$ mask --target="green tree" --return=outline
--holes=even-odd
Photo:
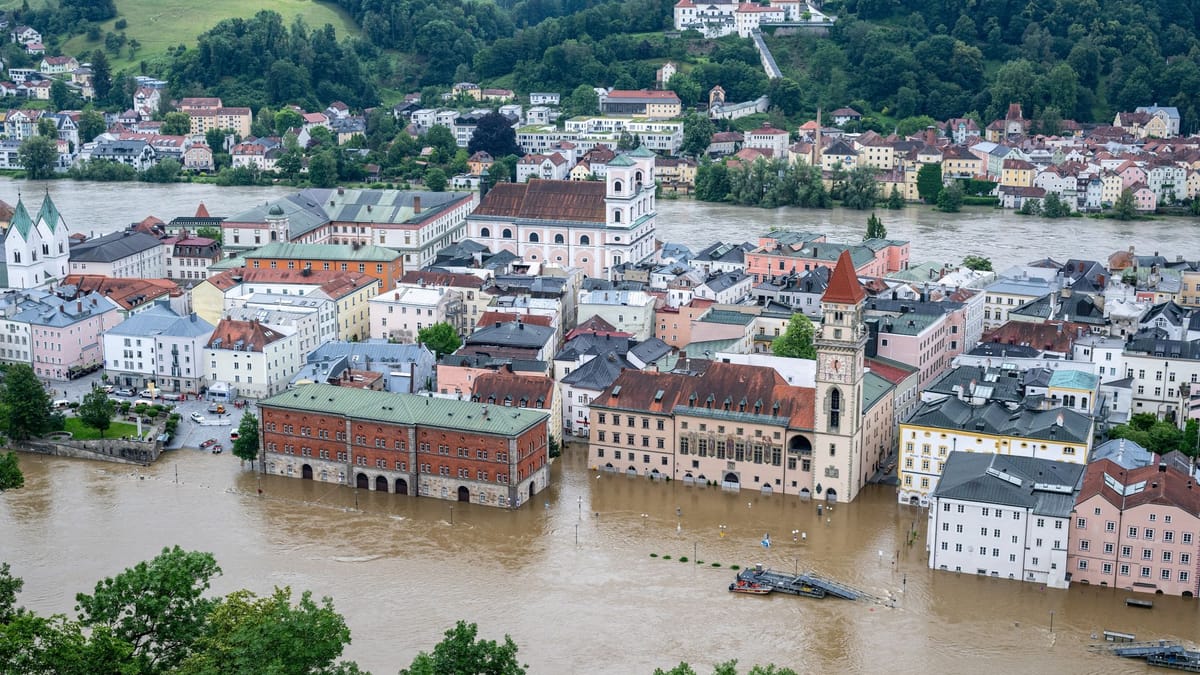
[[[1126,187],[1121,193],[1112,208],[1111,217],[1121,221],[1134,220],[1137,216],[1137,211],[1132,191]]]
[[[1139,413],[1132,416],[1128,423],[1113,426],[1109,431],[1109,437],[1129,439],[1157,454],[1164,454],[1177,449],[1190,454],[1195,454],[1194,435],[1188,435],[1178,429],[1173,423],[1158,419],[1154,413]],[[1193,444],[1186,443],[1184,439],[1191,439]]]
[[[903,208],[904,204],[904,200],[899,191],[897,186],[893,185],[890,193],[888,197],[886,205],[889,210],[899,210]]]
[[[201,227],[197,229],[196,234],[199,237],[212,239],[218,242],[222,242],[223,236],[221,229],[218,227]]]
[[[343,617],[335,611],[330,597],[323,598],[318,605],[307,590],[293,606],[290,588],[276,588],[270,596],[260,598],[248,590],[236,591],[223,598],[206,618],[206,628],[193,645],[192,652],[176,670],[181,675],[221,675],[225,673],[311,673],[358,672],[330,670],[352,637]]]
[[[63,110],[71,108],[76,99],[73,93],[63,80],[55,79],[51,85],[50,95],[52,106],[54,110]]]
[[[461,344],[461,340],[451,324],[444,322],[440,322],[418,330],[417,342],[424,345],[434,352],[436,357],[440,358],[441,356],[455,352]]]
[[[311,157],[309,163],[309,181],[314,187],[329,188],[333,187],[338,183],[337,161],[331,150],[324,150]]]
[[[0,455],[0,492],[11,490],[18,489],[24,486],[24,477],[19,467],[18,458],[15,452],[10,451]],[[0,610],[4,610],[1,605]],[[0,619],[4,618],[0,615]]]
[[[45,118],[39,119],[37,125],[38,135],[53,139],[57,139],[58,135],[58,128],[55,119]]]
[[[484,151],[495,157],[520,153],[520,148],[516,142],[516,135],[509,119],[497,112],[491,112],[478,119],[476,127],[469,141],[467,150],[469,154],[479,151]]]
[[[712,121],[705,115],[697,113],[690,113],[683,118],[684,135],[680,150],[681,154],[696,156],[704,154],[711,143],[713,134],[716,133],[716,128]]]
[[[257,417],[247,411],[243,415],[238,428],[238,438],[234,441],[232,453],[241,460],[253,463],[259,456],[259,426]]]
[[[40,134],[27,137],[18,148],[18,160],[24,169],[28,178],[35,180],[48,178],[53,175],[58,156],[56,141]]]
[[[1042,216],[1049,218],[1056,218],[1067,217],[1072,213],[1069,205],[1059,197],[1058,193],[1052,192],[1048,192],[1043,200],[1041,207]]]
[[[81,143],[89,143],[106,130],[107,126],[105,121],[103,115],[95,110],[84,110],[80,116],[78,127],[79,138]]]
[[[289,178],[293,179],[298,176],[303,167],[303,154],[298,150],[288,150],[281,155],[276,163],[276,170]]]
[[[436,645],[431,653],[421,652],[408,668],[400,671],[400,675],[524,675],[527,667],[520,664],[517,658],[518,647],[509,636],[505,635],[503,644],[492,640],[477,640],[478,630],[476,624],[459,620],[454,628],[446,631],[444,639]]]
[[[992,262],[986,257],[975,255],[968,255],[962,260],[962,265],[967,268],[974,271],[993,271]]]
[[[185,551],[177,546],[164,549],[158,556],[97,583],[91,595],[80,593],[76,595],[76,609],[85,625],[104,628],[133,647],[132,658],[139,672],[166,672],[179,665],[188,654],[191,645],[205,633],[207,617],[217,605],[217,600],[204,597],[212,578],[222,572],[210,553]]]
[[[282,135],[290,129],[299,129],[303,124],[303,117],[297,112],[290,108],[285,108],[275,113],[274,118],[274,127],[276,134]]]
[[[562,111],[564,116],[568,118],[577,116],[594,115],[599,114],[599,100],[597,94],[591,86],[580,83],[562,103]]]
[[[102,101],[106,100],[112,90],[112,77],[111,68],[107,56],[102,49],[97,49],[92,52],[90,62],[91,60],[93,75],[93,88],[96,99]]]
[[[174,111],[166,113],[159,133],[165,135],[185,135],[189,134],[191,129],[190,116],[183,112]]]
[[[865,210],[873,207],[877,201],[879,189],[879,185],[875,175],[875,171],[872,167],[858,166],[849,171],[843,190],[843,206],[858,210]]]
[[[885,239],[887,236],[887,229],[875,213],[872,213],[868,220],[866,233],[863,240],[876,239]]]
[[[205,132],[205,139],[208,146],[214,153],[223,152],[226,137],[230,134],[229,130],[221,129],[210,129]]]
[[[802,86],[794,80],[786,77],[769,80],[767,91],[772,106],[777,106],[786,116],[795,115],[801,111],[804,102]]]
[[[23,364],[16,364],[9,367],[4,382],[4,399],[8,412],[8,436],[16,440],[25,440],[41,434],[48,429],[50,422],[50,401],[48,393],[29,365]]]
[[[934,163],[922,165],[918,172],[917,179],[917,186],[918,194],[921,200],[928,204],[935,202],[943,188],[942,179],[942,173],[940,164]]]
[[[431,147],[435,152],[435,161],[440,163],[448,161],[457,152],[457,145],[453,132],[445,126],[439,125],[433,125],[424,135],[421,139],[425,146]]]
[[[115,414],[115,405],[103,389],[94,388],[85,395],[77,411],[77,415],[83,423],[97,430],[102,438],[104,433],[111,425],[112,419]]]
[[[159,161],[154,165],[144,171],[139,175],[142,181],[154,183],[170,183],[176,181],[182,169],[182,165],[178,160],[169,157]]]
[[[961,185],[956,181],[943,189],[938,195],[936,208],[940,211],[948,213],[955,213],[961,210],[963,199],[963,191]]]
[[[448,184],[448,179],[445,172],[441,168],[435,167],[426,171],[424,178],[424,182],[427,189],[436,192],[444,192]]]
[[[784,334],[775,339],[772,343],[772,353],[776,356],[809,359],[816,359],[816,351],[813,343],[814,335],[814,327],[811,320],[805,315],[801,313],[794,313],[791,318]]]

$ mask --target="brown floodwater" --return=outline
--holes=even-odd
[[[1158,596],[1151,611],[1125,607],[1126,591],[1080,586],[1061,592],[1019,582],[927,570],[923,531],[909,547],[906,534],[924,522],[924,511],[897,504],[892,488],[870,487],[852,504],[840,504],[818,518],[815,504],[792,497],[739,493],[588,472],[577,446],[553,466],[553,487],[517,511],[364,491],[280,477],[261,477],[240,468],[237,459],[190,450],[171,452],[150,469],[28,455],[20,457],[27,487],[0,496],[0,555],[26,583],[20,602],[42,613],[72,611],[74,594],[170,545],[213,552],[224,571],[213,590],[222,593],[245,587],[261,593],[280,585],[331,596],[353,632],[346,655],[377,674],[396,672],[460,618],[476,622],[486,638],[511,633],[532,673],[646,673],[687,660],[705,675],[712,663],[737,658],[743,665],[772,662],[806,673],[1107,673],[1152,672],[1146,666],[1086,650],[1094,635],[1106,629],[1135,633],[1139,639],[1174,638],[1200,640],[1198,602]],[[814,570],[889,599],[896,604],[732,595],[730,565],[755,563],[782,570]],[[774,545],[765,550],[759,543],[768,532]]]

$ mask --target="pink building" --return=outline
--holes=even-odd
[[[877,350],[875,355],[918,368],[920,373],[918,386],[922,389],[949,366],[954,356],[962,352],[960,339],[956,351],[948,350],[952,328],[949,314],[928,314],[902,313],[894,316],[888,315],[867,318],[868,323],[875,321],[878,326]],[[961,332],[961,324],[956,332]]]
[[[1193,597],[1200,591],[1200,489],[1193,477],[1165,464],[1156,464],[1128,470],[1108,459],[1100,459],[1088,465],[1077,501],[1069,536],[1067,566],[1072,581],[1146,592]]]
[[[829,243],[823,234],[782,231],[760,236],[758,249],[745,253],[746,273],[754,277],[756,282],[768,280],[772,277],[794,273],[798,275],[817,267],[825,267],[832,270],[844,250],[849,252],[857,276],[883,277],[892,272],[907,269],[909,260],[909,242],[880,239],[873,239],[854,245]]]
[[[74,370],[104,365],[103,334],[123,320],[119,305],[102,295],[93,293],[74,300],[67,300],[48,293],[33,291],[22,305],[22,309],[7,320],[13,323],[29,323],[32,365],[38,377],[49,380],[66,381]]]

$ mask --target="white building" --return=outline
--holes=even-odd
[[[113,385],[138,389],[154,383],[159,390],[168,392],[197,393],[204,382],[204,347],[215,328],[195,314],[183,315],[176,313],[166,301],[160,301],[151,308],[130,317],[107,331],[103,336],[106,371]]]
[[[941,481],[931,497],[926,538],[930,569],[967,573],[1044,584],[1052,588],[1067,588],[1067,551],[1071,517],[1083,478],[1085,465],[1022,457],[955,452],[950,455]]]
[[[10,288],[26,289],[35,288],[56,280],[60,280],[68,274],[70,231],[47,193],[36,218],[31,218],[19,198],[4,237],[4,256],[7,279],[5,285]]]
[[[577,181],[536,181],[525,184],[502,183],[494,187],[467,218],[467,236],[494,251],[506,250],[530,263],[579,268],[588,277],[610,277],[614,267],[624,263],[641,261],[654,253],[656,226],[654,152],[639,148],[609,162],[605,182]]]
[[[548,155],[530,154],[523,157],[518,161],[516,168],[516,178],[518,183],[526,183],[532,178],[544,180],[565,180],[571,167],[566,158],[556,151]]]
[[[70,270],[72,274],[100,275],[117,278],[159,279],[166,277],[166,266],[167,250],[156,237],[140,232],[125,230],[81,242],[70,247]]]
[[[285,334],[272,326],[254,321],[223,319],[216,327],[204,350],[206,384],[211,389],[227,388],[236,391],[236,395],[248,398],[262,398],[283,391],[303,363],[303,356],[296,347],[297,336]]]
[[[442,286],[418,287],[406,286],[374,296],[369,302],[370,334],[371,339],[389,339],[405,343],[415,343],[419,331],[437,323],[449,323],[453,326],[459,322],[451,316],[458,317],[464,305],[461,292]]]
[[[643,291],[595,290],[580,292],[577,307],[577,319],[580,323],[597,316],[605,320],[619,331],[626,332],[639,342],[654,337],[655,297]]]

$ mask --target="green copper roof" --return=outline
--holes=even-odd
[[[412,394],[402,394],[320,384],[309,384],[297,387],[261,401],[260,406],[339,415],[358,420],[386,422],[397,424],[414,424],[467,432],[494,434],[512,437],[522,433],[547,417],[548,413],[544,411],[429,397]]]
[[[627,155],[619,155],[608,163],[608,167],[624,167],[635,166],[635,163]]]
[[[23,204],[23,200],[19,199],[10,222],[10,229],[16,229],[23,238],[27,240],[30,232],[33,226],[33,222]]]
[[[1094,390],[1099,380],[1098,376],[1086,372],[1074,370],[1057,370],[1053,372],[1049,381],[1049,387],[1088,390]]]
[[[395,250],[369,244],[356,247],[342,244],[309,244],[277,242],[262,246],[243,255],[245,259],[285,259],[310,260],[317,259],[347,261],[391,262],[402,255]]]
[[[643,145],[638,145],[640,146],[627,154],[631,157],[644,158],[650,158],[656,156],[654,152],[648,149]]]
[[[38,220],[46,223],[50,231],[54,233],[61,221],[61,217],[59,212],[48,193],[44,197],[38,216]]]

